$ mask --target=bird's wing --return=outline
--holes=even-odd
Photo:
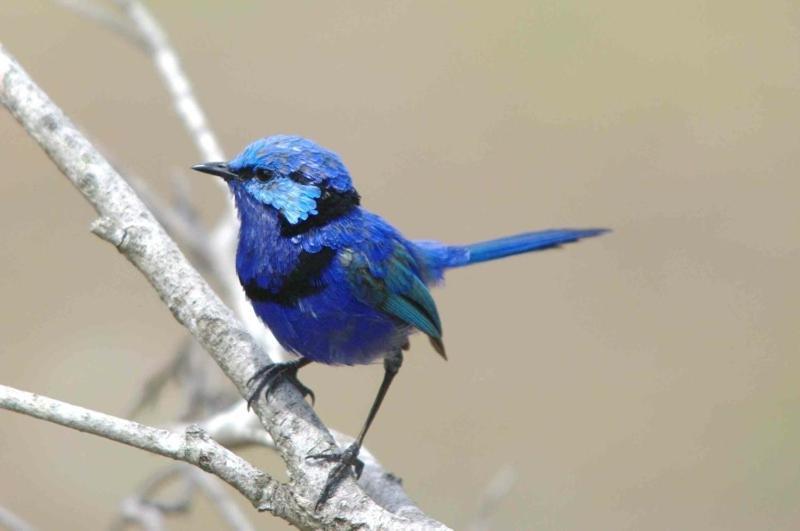
[[[446,358],[442,337],[441,323],[435,303],[428,289],[418,274],[418,267],[414,257],[402,243],[395,242],[390,253],[383,256],[376,256],[368,250],[360,251],[349,249],[340,252],[340,260],[347,271],[348,279],[354,289],[354,293],[359,300],[416,328],[428,336],[435,350],[441,355]]]

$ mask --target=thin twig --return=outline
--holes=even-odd
[[[185,364],[193,341],[191,338],[187,337],[182,343],[173,357],[169,360],[167,364],[148,377],[142,386],[139,393],[133,401],[127,412],[126,416],[132,418],[136,418],[146,409],[154,404],[159,398],[164,389],[171,380],[175,379],[183,364]]]
[[[151,476],[132,494],[123,500],[120,505],[120,516],[111,526],[112,531],[121,531],[126,523],[135,523],[146,529],[163,529],[166,516],[173,513],[183,513],[190,510],[195,493],[199,490],[208,499],[231,529],[238,531],[252,531],[253,527],[240,509],[218,482],[216,478],[184,463],[180,463],[159,470]],[[171,500],[165,500],[157,497],[160,490],[177,480],[181,480],[183,488],[178,497]]]
[[[237,504],[231,498],[218,481],[217,479],[196,469],[192,468],[187,471],[197,487],[201,490],[216,509],[225,522],[235,531],[253,531],[254,527],[247,519]]]
[[[514,469],[509,465],[505,465],[498,469],[487,485],[480,498],[477,505],[478,509],[474,521],[467,527],[471,531],[488,531],[494,527],[491,525],[492,519],[497,512],[502,501],[509,495],[513,488],[516,481],[517,475]]]
[[[219,381],[221,374],[211,358],[207,356],[200,345],[192,337],[186,363],[178,373],[178,381],[184,395],[184,404],[177,418],[187,421],[205,417],[230,405],[241,399],[230,386],[228,382]]]
[[[224,154],[195,95],[188,77],[183,70],[178,55],[169,42],[165,32],[144,3],[138,0],[116,0],[117,4],[124,10],[130,23],[130,28],[144,43],[144,49],[148,51],[161,78],[171,95],[174,107],[203,161],[225,161]],[[252,310],[243,292],[239,287],[233,262],[230,258],[234,254],[237,231],[237,223],[232,200],[224,189],[224,183],[218,182],[226,197],[226,210],[208,237],[208,246],[213,251],[209,253],[201,253],[219,280],[226,299],[252,336],[266,349],[272,361],[285,360],[285,353],[272,334],[261,322]],[[191,231],[182,229],[177,221],[171,226],[187,237]],[[94,20],[104,23],[102,17],[90,16]],[[67,0],[67,4],[84,2],[77,0]],[[77,12],[86,14],[84,9],[72,9]],[[186,241],[191,245],[194,240],[189,236]],[[164,216],[165,224],[173,221]]]
[[[89,20],[96,22],[99,26],[104,27],[120,35],[131,42],[138,47],[146,50],[148,46],[140,34],[131,27],[123,17],[101,6],[87,0],[53,0],[63,7]]]
[[[184,398],[183,404],[176,418],[188,421],[207,416],[235,402],[238,397],[226,383],[222,382],[217,368],[192,336],[187,336],[166,364],[148,377],[126,413],[126,417],[136,418],[146,409],[157,402],[168,384],[174,381],[183,392]]]
[[[209,161],[221,161],[226,159],[216,137],[208,125],[207,119],[195,96],[190,82],[182,68],[177,54],[172,47],[159,23],[142,2],[135,0],[117,0],[117,2],[132,22],[137,32],[147,44],[160,74],[174,101],[174,106],[195,144],[204,158]]]
[[[190,80],[182,68],[178,54],[171,45],[165,32],[144,2],[137,0],[116,0],[126,13],[136,30],[148,45],[156,68],[173,99],[173,105],[195,145],[203,161],[222,161],[226,158],[201,106],[194,93]],[[270,332],[255,315],[238,283],[232,257],[234,253],[237,234],[237,223],[232,199],[222,181],[215,181],[224,190],[227,208],[207,239],[213,252],[206,255],[211,267],[220,280],[225,293],[225,298],[231,305],[250,333],[257,340],[266,347],[273,361],[284,359],[284,352]]]
[[[179,513],[187,513],[191,508],[192,504],[192,500],[197,490],[197,486],[188,472],[192,471],[203,472],[191,466],[180,463],[176,468],[174,479],[180,480],[181,485],[181,489],[177,496],[171,499],[159,498],[156,497],[157,493],[155,489],[142,494],[142,503],[156,508],[165,516],[170,514]]]
[[[194,484],[187,476],[187,471],[196,469],[183,463],[162,468],[149,477],[137,490],[120,503],[120,516],[110,525],[111,531],[120,531],[125,528],[125,523],[135,523],[147,530],[160,530],[165,528],[165,515],[172,512],[184,512],[189,509],[195,488]],[[183,479],[184,487],[183,491],[178,499],[167,502],[155,499],[158,491],[176,479]]]
[[[166,528],[162,512],[157,508],[141,502],[141,500],[131,497],[124,499],[120,506],[120,518],[112,524],[111,531],[121,531],[126,528],[126,523],[133,523],[137,524],[145,531],[164,531]]]
[[[8,531],[33,531],[32,527],[18,516],[2,506],[0,506],[0,529],[4,529]]]

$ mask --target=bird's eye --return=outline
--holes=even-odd
[[[240,179],[245,181],[254,179],[258,179],[260,181],[268,181],[274,177],[273,172],[269,170],[261,168],[244,167],[240,169],[237,173]]]
[[[255,170],[253,176],[261,181],[267,181],[273,178],[273,172],[269,170],[259,168]]]
[[[262,168],[242,168],[239,172],[239,178],[244,181],[248,181],[252,179],[257,179],[260,181],[268,181],[273,178],[273,174],[270,170],[266,170]]]

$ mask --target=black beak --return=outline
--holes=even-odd
[[[223,178],[226,182],[231,179],[238,178],[237,174],[230,171],[226,162],[214,162],[212,163],[206,163],[193,166],[192,169],[201,172],[217,176]]]

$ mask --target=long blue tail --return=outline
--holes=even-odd
[[[552,229],[541,231],[525,233],[488,241],[462,246],[450,246],[434,241],[418,241],[414,242],[426,257],[434,277],[439,281],[445,269],[464,266],[523,253],[558,247],[563,244],[577,241],[583,238],[596,236],[609,232],[609,229]]]
[[[542,250],[557,247],[563,244],[577,241],[583,238],[596,236],[606,233],[608,229],[554,229],[520,234],[498,239],[463,246],[467,251],[466,262],[450,265],[454,267],[473,264],[528,252]]]

